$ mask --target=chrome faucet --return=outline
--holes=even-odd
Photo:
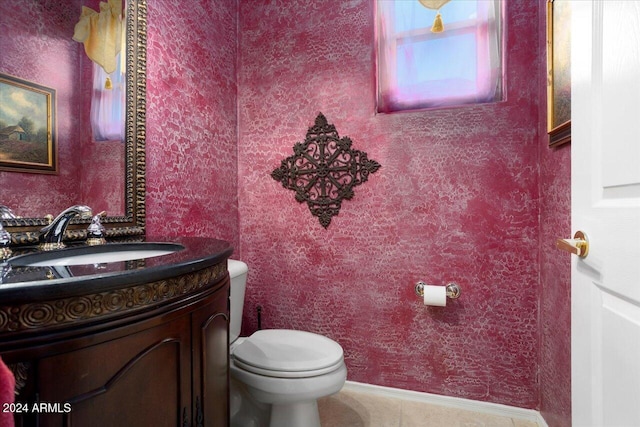
[[[76,217],[85,218],[91,218],[92,212],[89,207],[81,205],[74,205],[61,212],[49,225],[41,229],[39,239],[40,244],[39,246],[41,250],[48,250],[64,248],[65,246],[62,241],[66,230],[70,220]]]

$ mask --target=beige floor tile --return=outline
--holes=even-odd
[[[470,411],[445,407],[429,404],[422,402],[402,401],[402,418],[401,427],[422,427],[426,426],[431,427],[514,427],[511,418],[486,414],[482,414]]]
[[[539,427],[534,422],[446,407],[410,400],[403,400],[390,397],[384,397],[374,394],[343,389],[340,393],[319,400],[318,403],[322,427]]]
[[[400,427],[401,407],[401,400],[344,390],[336,395],[324,398],[318,401],[321,423],[323,427]]]

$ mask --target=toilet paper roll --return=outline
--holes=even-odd
[[[445,286],[425,285],[424,288],[424,292],[423,296],[424,300],[424,305],[431,306],[446,306],[446,299],[447,299]]]

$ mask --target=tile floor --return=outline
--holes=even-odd
[[[345,388],[338,394],[320,399],[318,403],[322,427],[538,427],[537,423],[530,421],[495,415],[479,413],[461,409],[445,407],[427,403],[377,395]]]

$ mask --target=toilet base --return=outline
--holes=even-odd
[[[230,385],[231,427],[321,427],[317,403],[317,399],[339,392],[346,380],[347,370],[343,362],[338,365],[336,369],[322,375],[296,378],[285,378],[260,375],[236,366],[232,353],[230,364]]]
[[[302,402],[297,402],[289,404],[272,404],[269,427],[321,427],[318,409],[317,400]]]
[[[230,393],[231,427],[321,427],[317,399],[307,400],[289,403],[266,404],[258,401],[248,391],[246,386],[232,377],[230,383]]]
[[[230,427],[269,427],[271,405],[266,404],[256,401],[247,391],[245,385],[232,378],[230,380],[230,414],[231,418]]]

